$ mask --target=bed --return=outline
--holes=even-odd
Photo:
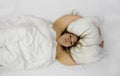
[[[106,50],[107,54],[107,55],[105,58],[98,62],[93,64],[85,65],[67,66],[64,65],[59,62],[60,61],[55,60],[51,65],[44,68],[40,68],[40,69],[26,71],[20,70],[11,70],[8,68],[0,68],[0,76],[42,76],[84,76],[120,76],[120,54],[119,56],[120,50],[120,39],[119,41],[120,33],[120,29],[119,31],[120,26],[118,25],[120,25],[119,20],[120,22],[120,8],[119,10],[120,4],[119,6],[120,2],[119,0],[70,0],[46,0],[0,0],[0,17],[2,18],[14,16],[14,15],[25,14],[35,15],[36,16],[41,17],[52,22],[53,22],[58,18],[63,15],[68,14],[70,14],[72,10],[77,10],[81,16],[98,16],[104,18],[104,22],[102,26],[101,26],[105,43],[104,45],[105,45],[104,49]]]

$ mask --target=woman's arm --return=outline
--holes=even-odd
[[[55,26],[53,26],[57,33],[57,38],[59,38],[59,36],[63,33],[70,23],[82,17],[78,15],[67,15],[63,16],[59,18],[55,21],[53,25]]]

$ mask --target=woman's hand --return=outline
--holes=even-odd
[[[104,47],[104,41],[100,41],[102,42],[98,45],[102,48]]]

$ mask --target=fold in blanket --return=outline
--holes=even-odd
[[[37,68],[44,67],[48,65],[54,61],[56,52],[56,42],[55,40],[56,34],[52,27],[52,24],[51,24],[43,19],[37,17],[31,16],[17,16],[17,17],[7,20],[1,20],[0,23],[0,65],[11,68],[22,69],[32,69]]]

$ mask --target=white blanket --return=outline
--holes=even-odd
[[[19,16],[9,19],[1,19],[0,22],[0,65],[2,65],[6,67],[20,69],[33,69],[47,66],[49,64],[54,61],[56,52],[56,43],[55,38],[56,40],[56,34],[52,27],[52,24],[48,22],[43,19],[32,16]]]

